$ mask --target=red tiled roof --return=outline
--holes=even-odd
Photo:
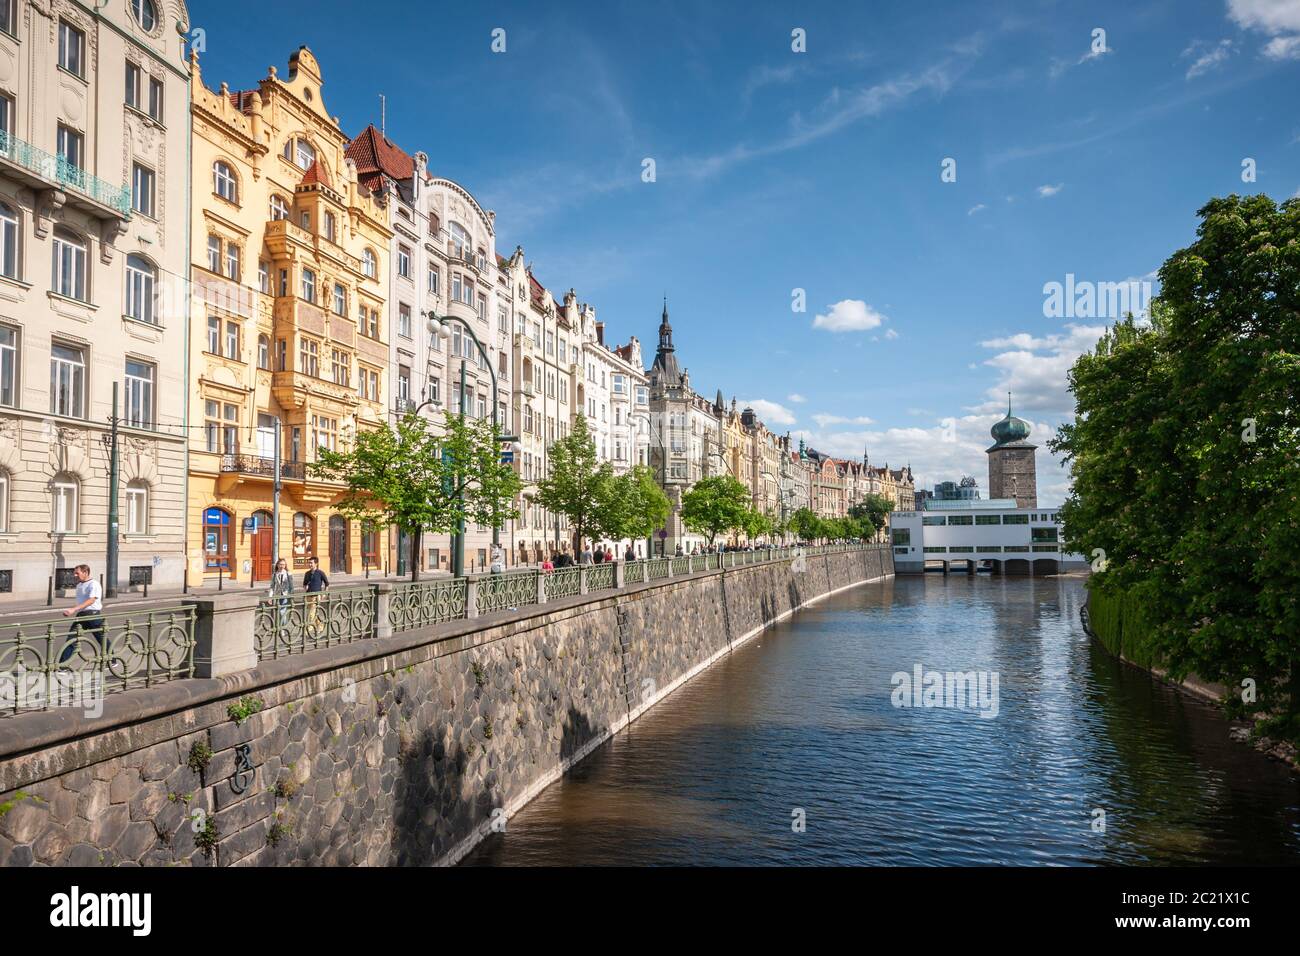
[[[250,90],[248,91],[237,91],[229,92],[228,96],[232,104],[242,113],[247,114],[251,113],[252,105],[252,96],[255,91]]]
[[[414,178],[414,159],[370,124],[346,146],[345,153],[356,164],[360,182],[372,191],[378,191],[384,176],[400,181]]]
[[[318,160],[313,160],[312,164],[305,173],[300,183],[302,185],[321,184],[332,189],[332,185],[328,173]]]

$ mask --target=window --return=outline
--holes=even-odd
[[[289,207],[287,201],[281,196],[277,194],[271,196],[270,203],[270,217],[272,221],[277,221],[289,218]]]
[[[1031,529],[1031,541],[1036,543],[1041,542],[1058,542],[1058,529],[1055,527],[1041,527]]]
[[[315,274],[312,270],[304,268],[302,274],[302,298],[311,303],[315,303]]]
[[[411,338],[412,334],[411,323],[411,310],[409,305],[405,304],[399,304],[399,316],[398,331],[400,335],[407,338]]]
[[[207,326],[207,345],[206,352],[213,354],[220,354],[220,344],[221,322],[219,318],[209,316]]]
[[[6,204],[0,202],[0,274],[13,279],[18,279],[18,252],[19,230],[18,217],[16,211]]]
[[[127,62],[125,69],[125,97],[126,105],[137,110],[141,109],[142,104],[141,95],[141,82],[142,74],[138,65]]]
[[[397,397],[399,405],[405,404],[410,398],[411,373],[409,367],[402,365],[398,368],[397,389]]]
[[[76,534],[78,529],[79,481],[73,476],[65,472],[55,476],[51,484],[51,531],[56,534]]]
[[[233,321],[227,320],[226,324],[225,339],[225,349],[224,354],[227,359],[236,360],[240,360],[240,330],[238,324]]]
[[[487,309],[487,300],[485,295],[480,293],[477,298],[477,310],[479,318],[485,322],[487,321],[486,315]]]
[[[156,312],[156,269],[142,256],[132,254],[127,257],[126,268],[126,315],[139,321],[156,325],[158,318]]]
[[[304,338],[300,342],[300,371],[315,377],[319,377],[319,347],[316,341]]]
[[[221,198],[232,203],[237,203],[238,199],[237,183],[232,169],[226,162],[219,160],[213,164],[214,192]]]
[[[237,433],[239,414],[239,406],[232,403],[222,403],[212,400],[205,400],[205,427],[206,449],[210,452],[221,452],[225,454],[235,454],[238,448]]]
[[[435,403],[440,403],[440,379],[436,377],[430,377],[428,384],[428,396],[431,401]]]
[[[149,78],[149,92],[148,113],[150,117],[156,121],[161,122],[163,111],[163,82],[157,78]]]
[[[367,248],[363,254],[363,271],[365,276],[372,279],[377,278],[377,258],[375,252],[371,249]]]
[[[222,244],[220,238],[214,235],[209,235],[207,243],[207,264],[208,270],[214,273],[220,273],[221,253],[221,248]]]
[[[331,349],[331,361],[332,381],[336,384],[342,386],[348,386],[350,382],[350,354],[339,349]]]
[[[57,154],[65,160],[68,165],[81,169],[83,164],[84,146],[84,138],[81,133],[60,123],[57,128],[56,149]]]
[[[131,0],[131,9],[137,21],[145,31],[153,31],[157,22],[156,9],[153,0]]]
[[[258,282],[259,290],[265,294],[269,294],[270,290],[269,269],[269,264],[264,260],[260,260],[258,266]]]
[[[948,518],[948,525],[968,526],[973,524],[973,516],[969,515],[950,515]]]
[[[343,284],[335,282],[333,289],[333,306],[335,314],[342,316],[346,314],[346,294]]]
[[[648,405],[648,386],[636,386],[636,403],[639,405]]]
[[[453,221],[449,225],[448,248],[448,253],[457,258],[468,259],[470,255],[471,238],[465,229],[458,223]]]
[[[1010,514],[1003,516],[1002,524],[1007,525],[1026,525],[1030,522],[1027,514]]]
[[[398,252],[398,271],[399,275],[406,278],[410,278],[411,274],[411,256],[410,249],[403,245],[399,245]]]
[[[614,374],[612,377],[612,390],[614,395],[623,395],[627,393],[626,378],[623,374]]]
[[[293,518],[293,550],[294,566],[298,568],[305,567],[309,558],[314,555],[314,522],[310,515],[302,512],[296,512]]]
[[[9,476],[7,471],[0,470],[0,533],[8,531]]]
[[[60,20],[58,30],[58,65],[69,72],[79,77],[84,77],[84,62],[85,38],[83,33],[65,21]]]
[[[997,515],[975,515],[975,526],[1001,525],[1001,516]]]
[[[133,166],[132,183],[132,209],[150,218],[154,218],[155,175],[153,171],[136,162]]]
[[[51,348],[51,369],[50,410],[52,414],[81,418],[84,414],[85,362],[85,352],[80,348],[54,342]]]
[[[428,292],[436,296],[439,293],[440,281],[439,271],[432,267],[428,269]]]
[[[129,535],[142,535],[148,533],[148,484],[142,480],[137,479],[129,482],[125,491],[126,521],[125,533]]]
[[[329,417],[312,415],[312,444],[318,449],[337,450],[337,420]]]
[[[336,241],[336,217],[331,211],[325,211],[324,216],[324,233],[326,238],[331,242]]]
[[[225,260],[227,277],[236,281],[240,280],[242,274],[241,271],[240,248],[233,243],[227,243]]]
[[[15,0],[0,0],[0,30],[13,36],[16,36],[17,30],[17,13]]]
[[[270,342],[268,337],[264,334],[258,336],[257,366],[259,369],[270,370]]]
[[[379,313],[377,309],[370,309],[367,330],[368,337],[376,339],[379,337]]]
[[[204,511],[203,534],[206,568],[230,568],[230,533],[232,521],[230,513],[220,508],[209,508]]]
[[[376,402],[380,402],[379,387],[379,374],[376,370],[358,367],[359,393],[363,399]]]
[[[16,329],[5,325],[0,325],[0,405],[12,407],[16,406],[18,379],[18,333]]]
[[[294,160],[297,165],[304,170],[309,169],[316,160],[316,153],[313,147],[307,140],[299,138],[296,142],[296,149],[294,155]]]

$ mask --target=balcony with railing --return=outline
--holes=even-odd
[[[219,469],[224,473],[237,473],[242,475],[275,479],[275,462],[273,458],[237,453],[235,454],[223,454]],[[305,466],[304,462],[282,461],[280,465],[280,475],[282,480],[302,481],[305,477]]]
[[[4,130],[0,130],[0,169],[13,175],[32,188],[39,190],[54,188],[67,190],[71,202],[82,206],[101,218],[129,220],[131,216],[131,196],[129,187],[108,182],[90,174],[61,156],[46,152],[16,137]]]

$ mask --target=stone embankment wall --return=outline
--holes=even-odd
[[[183,680],[108,698],[99,718],[64,709],[0,719],[0,865],[422,865],[453,862],[573,764],[684,681],[769,625],[819,597],[893,573],[891,550],[883,548],[807,556],[800,570],[789,560],[697,573],[357,642],[272,661],[220,678]],[[229,708],[241,702],[261,709],[236,722]]]

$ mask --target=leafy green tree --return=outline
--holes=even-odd
[[[1062,509],[1067,542],[1095,562],[1090,588],[1125,594],[1127,606],[1141,606],[1149,648],[1176,677],[1192,672],[1240,691],[1242,681],[1253,681],[1257,700],[1238,700],[1233,708],[1274,713],[1273,729],[1293,738],[1300,736],[1300,463],[1300,199],[1277,204],[1267,196],[1233,197],[1215,198],[1201,208],[1196,241],[1173,254],[1160,269],[1161,292],[1148,324],[1126,319],[1107,332],[1093,351],[1078,358],[1069,376],[1077,407],[1075,421],[1062,426],[1052,444],[1073,468],[1073,491]]]
[[[682,497],[681,512],[682,521],[688,529],[706,535],[711,546],[718,534],[732,531],[743,527],[745,515],[749,508],[749,493],[743,484],[730,475],[719,475],[702,478]]]
[[[549,475],[538,482],[537,502],[553,513],[565,515],[569,520],[572,531],[572,543],[575,555],[581,551],[583,540],[599,530],[601,503],[609,500],[608,485],[613,479],[612,465],[598,461],[595,445],[584,416],[577,415],[570,434],[549,446]]]
[[[423,532],[450,533],[464,520],[489,526],[518,516],[513,504],[521,485],[511,466],[500,461],[500,433],[488,420],[446,415],[440,435],[434,433],[427,418],[409,411],[396,425],[360,432],[348,450],[317,449],[317,461],[308,466],[317,477],[343,483],[347,489],[337,509],[356,520],[381,522],[399,527],[411,537],[411,580],[418,580],[420,545]]]
[[[747,508],[743,516],[741,527],[751,545],[759,538],[772,532],[774,526],[769,516],[753,508]]]
[[[858,503],[849,508],[849,516],[855,518],[860,522],[869,523],[869,533],[860,536],[864,538],[873,538],[877,532],[886,527],[889,516],[894,508],[894,500],[883,495],[873,493],[866,496]]]
[[[801,507],[791,516],[788,523],[791,531],[801,540],[812,542],[817,540],[821,535],[821,521],[816,514],[806,507]]]
[[[594,516],[594,525],[602,535],[615,541],[646,538],[665,525],[671,512],[671,502],[654,479],[652,470],[645,466],[638,465],[625,474],[611,478],[605,485],[598,499]]]

